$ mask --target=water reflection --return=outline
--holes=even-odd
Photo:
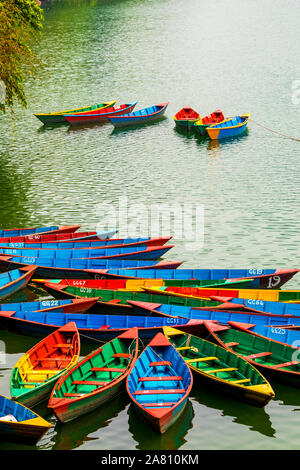
[[[275,437],[275,430],[272,426],[272,423],[269,415],[264,408],[260,408],[239,402],[227,396],[211,392],[207,389],[196,389],[194,386],[192,397],[200,404],[213,409],[219,410],[222,412],[222,416],[228,416],[232,418],[233,422],[243,425],[250,429],[251,431],[255,431],[263,435],[270,437]]]
[[[193,426],[192,422],[194,417],[194,412],[192,404],[190,400],[188,400],[186,407],[179,419],[167,432],[161,435],[155,432],[151,427],[147,425],[133,405],[131,404],[128,410],[129,420],[128,419],[129,426],[129,430],[132,434],[134,439],[137,443],[136,448],[142,450],[171,450],[178,449],[187,441],[186,436],[188,432]]]
[[[54,430],[55,433],[52,437],[50,445],[52,450],[61,450],[74,449],[82,446],[85,442],[101,440],[101,429],[108,426],[114,418],[118,416],[121,411],[123,411],[128,403],[129,399],[126,393],[124,393],[105,404],[105,406],[99,408],[94,411],[68,423],[62,424],[57,421]],[[96,443],[94,448],[97,448]],[[91,434],[95,434],[92,437]]]

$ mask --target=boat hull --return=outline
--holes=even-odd
[[[168,410],[170,411],[161,418],[153,416],[149,413],[145,412],[145,410],[134,403],[135,408],[138,412],[149,425],[159,434],[163,434],[169,430],[176,422],[184,411],[188,402],[188,398],[187,398],[175,408]]]
[[[53,407],[53,411],[58,420],[62,423],[66,423],[73,420],[78,418],[83,415],[89,413],[102,406],[117,396],[121,394],[124,389],[125,385],[125,381],[123,381],[111,388],[106,390],[95,396],[92,396],[85,398],[84,403],[79,405],[80,404],[76,401],[73,403],[70,401],[66,404],[59,405],[59,401],[54,402],[55,406]]]
[[[122,109],[118,109],[116,107],[114,112],[109,113],[95,114],[91,114],[65,115],[65,119],[67,120],[69,124],[74,125],[82,125],[98,123],[102,123],[109,122],[109,119],[118,116],[132,112],[137,103],[134,103]]]
[[[106,108],[110,106],[114,106],[115,102],[116,104],[116,99],[115,101],[107,102],[88,107],[79,108],[72,110],[67,110],[56,113],[50,113],[48,114],[44,113],[34,114],[43,124],[62,123],[67,123],[67,121],[64,116],[64,114],[73,113],[71,114],[83,113],[91,111],[95,111]]]
[[[113,124],[115,128],[121,128],[138,125],[150,123],[155,121],[162,117],[166,111],[167,105],[165,105],[161,110],[156,112],[152,114],[141,116],[129,116],[125,115],[118,118],[119,117],[111,118],[109,119],[112,124]]]

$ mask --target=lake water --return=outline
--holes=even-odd
[[[300,2],[273,0],[230,0],[223,2],[168,0],[62,0],[45,5],[45,28],[38,50],[45,66],[41,72],[41,79],[27,82],[28,108],[17,112],[18,118],[13,124],[6,116],[0,119],[0,226],[5,227],[81,223],[83,230],[117,226],[120,235],[154,234],[156,213],[161,210],[165,230],[174,234],[176,246],[169,252],[168,259],[185,261],[183,267],[299,267],[299,142],[282,138],[249,121],[248,132],[236,139],[217,143],[178,133],[174,128],[173,115],[184,106],[191,106],[203,116],[221,107],[226,116],[251,112],[252,120],[299,139],[299,107],[297,92],[300,70],[298,56]],[[299,448],[299,391],[274,384],[276,398],[263,409],[253,408],[204,390],[192,391],[190,403],[180,422],[163,437],[146,428],[130,405],[126,395],[94,413],[62,427],[44,407],[41,412],[54,426],[36,446],[40,449],[208,449],[255,448],[266,449]],[[151,126],[115,132],[110,124],[71,129],[67,126],[43,126],[32,114],[84,106],[118,98],[118,104],[138,101],[137,109],[169,101],[165,120]],[[0,392],[9,395],[9,380],[12,366],[36,340],[0,331],[0,339],[6,343],[6,364],[0,367]],[[175,233],[167,224],[169,211],[175,211]],[[35,298],[35,293],[28,290],[18,295],[22,300]],[[299,288],[299,277],[295,276],[285,287]],[[0,443],[0,449],[17,447]],[[179,216],[180,210],[185,218],[182,224]]]

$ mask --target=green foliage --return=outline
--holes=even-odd
[[[28,106],[23,86],[27,76],[36,76],[38,69],[41,64],[37,56],[32,50],[32,45],[37,39],[42,29],[43,17],[42,10],[39,5],[35,0],[0,0],[0,80],[5,84],[5,102],[0,103],[0,110],[5,111],[8,107],[12,112],[14,103],[18,102],[24,107]]]

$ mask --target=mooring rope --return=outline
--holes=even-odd
[[[257,125],[269,131],[277,134],[281,136],[282,137],[287,138],[291,140],[298,141],[299,143],[300,139],[289,136],[280,132],[274,130],[268,127],[263,125],[264,124],[259,123],[251,118],[252,119],[248,119],[253,122]]]

